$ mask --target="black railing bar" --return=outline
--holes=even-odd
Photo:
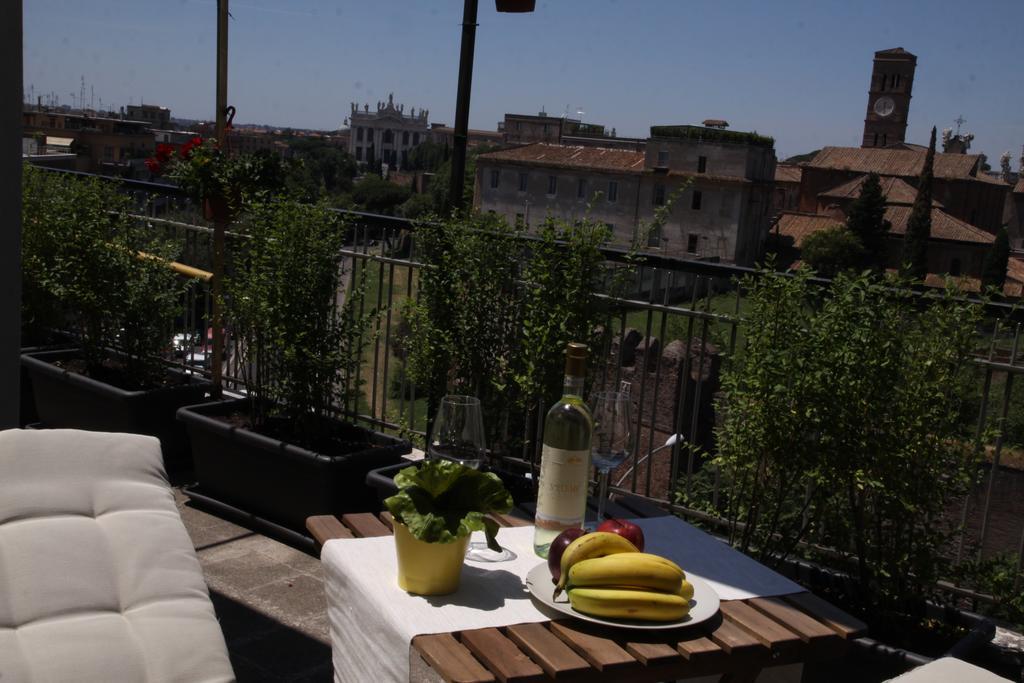
[[[640,380],[639,403],[636,418],[635,434],[633,441],[634,466],[632,480],[632,488],[636,491],[639,474],[637,470],[640,445],[641,429],[647,380],[649,373],[648,360],[650,356],[653,324],[653,311],[647,311],[645,316],[644,355]],[[657,356],[655,359],[656,365],[660,359],[661,347],[662,343],[659,339]],[[636,374],[636,370],[641,366],[634,357],[634,378]],[[651,295],[653,299],[653,281],[652,279]],[[649,463],[648,470],[651,468]]]
[[[664,356],[664,346],[662,343],[659,348],[658,371],[655,375],[653,393],[651,403],[651,411],[650,426],[648,430],[648,444],[647,453],[648,465],[645,480],[645,495],[650,495],[654,462],[650,459],[654,450],[654,435],[657,430],[657,409],[660,390],[661,368],[661,362]],[[662,310],[659,328],[659,340],[665,340],[667,321],[667,313]],[[667,299],[669,289],[665,287],[663,298]]]
[[[191,223],[188,223],[146,215],[129,213],[127,217],[148,223],[154,223],[168,225],[184,229],[189,232],[196,233],[213,234],[215,229]],[[231,231],[226,231],[224,235],[235,238],[252,239],[252,235]]]
[[[730,316],[674,306],[669,306],[653,303],[649,303],[633,299],[627,299],[601,293],[593,293],[596,298],[606,300],[638,310],[648,310],[658,312],[663,312],[684,316],[693,319],[705,319],[716,322],[728,323],[734,321]]]
[[[973,357],[968,360],[978,366],[988,368],[1015,375],[1024,373],[1024,365],[1019,365],[1000,362],[991,361],[978,357]]]
[[[999,430],[997,434],[992,465],[990,470],[984,507],[981,523],[978,546],[978,558],[981,559],[986,538],[990,516],[992,499],[994,491],[994,482],[999,465],[1004,438],[1006,422],[1008,415],[1014,376],[1013,374],[1007,374],[1004,385],[1003,400],[999,422]],[[1017,355],[1020,336],[1020,325],[1018,324],[1016,330],[1011,356],[1011,360]]]
[[[690,445],[688,449],[687,467],[688,493],[689,495],[689,480],[692,480],[695,456],[695,449],[694,442],[696,438],[700,411],[700,402],[703,385],[704,367],[706,355],[708,332],[708,321],[703,319],[700,342],[700,349],[698,357],[697,378],[694,384],[694,396],[691,408]],[[685,387],[692,374],[692,368],[690,375],[686,375],[682,378],[682,382]]]
[[[369,260],[381,263],[387,263],[397,265],[407,265],[420,268],[431,268],[432,266],[408,260],[360,252],[348,249],[340,249],[339,254],[363,260]]]
[[[389,264],[388,291],[387,298],[388,304],[386,308],[384,348],[383,375],[384,387],[381,404],[381,415],[387,416],[387,401],[390,388],[390,384],[388,375],[389,367],[389,361],[391,353],[391,344],[390,339],[391,335],[392,309],[394,305],[394,272],[395,268],[394,264]]]
[[[380,367],[380,334],[382,321],[381,316],[382,305],[383,301],[384,265],[380,263],[377,268],[377,296],[376,307],[374,311],[375,330],[374,339],[374,349],[372,373],[373,377],[372,388],[371,413],[376,414],[378,382],[378,371]],[[384,392],[386,395],[386,377],[385,382]],[[382,416],[386,414],[382,408],[381,412]],[[385,356],[387,352],[387,348],[385,346]]]
[[[975,457],[979,459],[983,448],[982,437],[987,419],[989,401],[993,371],[992,367],[986,367],[984,385],[975,436]],[[956,557],[956,564],[961,563],[966,533],[968,514],[971,497],[968,493],[965,497],[961,519],[960,534]]]
[[[679,458],[683,439],[677,439],[676,443],[672,446],[670,472],[669,491],[673,490],[678,480],[679,472]],[[685,381],[679,381],[676,415],[672,426],[674,435],[681,432],[685,402]],[[686,347],[681,378],[689,377],[691,352],[691,342],[695,318],[689,316],[687,324]],[[686,480],[686,494],[688,499],[690,491],[690,478]]]

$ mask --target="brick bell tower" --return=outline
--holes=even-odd
[[[909,112],[913,80],[917,57],[900,47],[875,52],[862,144],[862,148],[881,147],[904,142]]]

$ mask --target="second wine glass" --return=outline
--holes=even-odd
[[[608,494],[608,480],[611,471],[617,467],[628,458],[630,444],[632,407],[629,395],[623,392],[606,391],[594,393],[591,397],[591,407],[594,420],[594,426],[591,444],[591,454],[592,464],[598,470],[599,482],[597,519],[598,524],[604,520],[605,505]]]
[[[485,459],[486,445],[480,400],[474,396],[454,395],[447,395],[442,398],[433,426],[427,450],[428,457],[448,459],[479,470]]]

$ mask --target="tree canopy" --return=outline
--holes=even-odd
[[[923,280],[928,272],[927,253],[931,230],[932,191],[934,158],[936,143],[936,130],[933,126],[928,150],[918,185],[918,190],[907,225],[902,254],[902,269],[904,274],[916,280]]]
[[[858,268],[864,257],[864,249],[859,239],[851,230],[841,225],[837,225],[813,233],[805,238],[801,250],[801,258],[821,277],[832,279],[840,272]]]

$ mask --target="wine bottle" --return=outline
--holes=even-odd
[[[590,470],[590,452],[593,421],[590,411],[582,398],[588,349],[584,343],[569,343],[566,350],[566,364],[563,397],[547,412],[544,425],[542,454],[535,522],[534,550],[540,557],[547,557],[550,544],[563,530],[574,527],[582,527],[584,521]]]

